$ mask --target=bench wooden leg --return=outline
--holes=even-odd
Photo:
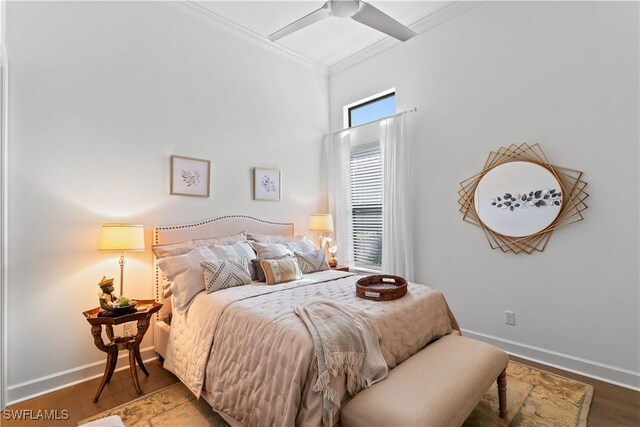
[[[506,368],[502,372],[497,379],[498,394],[499,400],[499,414],[500,418],[505,418],[507,414],[507,389],[506,372]]]

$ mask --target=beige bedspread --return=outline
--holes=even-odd
[[[442,294],[423,285],[409,284],[407,296],[398,300],[386,302],[374,302],[356,298],[354,289],[357,276],[344,277],[346,273],[330,271],[314,274],[313,279],[273,286],[249,285],[197,296],[187,312],[174,314],[165,367],[175,373],[198,397],[204,387],[207,400],[216,411],[246,426],[321,426],[321,395],[311,389],[317,378],[314,366],[314,346],[308,330],[294,312],[296,306],[312,299],[329,299],[354,306],[370,313],[377,322],[381,336],[381,351],[390,369],[417,352],[433,339],[451,332],[457,325]]]

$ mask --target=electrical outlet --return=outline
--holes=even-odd
[[[509,325],[515,325],[515,313],[512,311],[505,311],[505,323]]]

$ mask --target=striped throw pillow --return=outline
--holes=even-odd
[[[218,245],[218,244],[207,246],[218,260],[246,257],[249,261],[256,258],[256,253],[248,242],[245,241],[232,244]],[[250,275],[253,280],[258,280],[258,275],[253,265],[249,263],[249,269]]]
[[[257,258],[266,260],[270,259],[274,259],[280,257],[288,255],[293,255],[293,251],[285,246],[284,244],[274,243],[267,243],[251,242],[251,245],[257,254]]]
[[[253,283],[248,268],[248,259],[245,257],[237,258],[214,261],[203,261],[201,265],[203,269],[206,293],[209,293],[232,287]]]
[[[265,274],[266,281],[267,285],[271,285],[301,279],[302,277],[302,272],[296,258],[292,257],[289,257],[276,260],[262,260],[260,263]]]
[[[263,270],[261,264],[262,259],[257,258],[251,260],[251,266],[254,267],[257,274],[257,279],[255,279],[259,282],[266,282],[266,278]],[[284,256],[273,258],[271,258],[275,260],[280,259],[287,257],[290,257],[290,255],[284,255]]]
[[[295,256],[298,262],[302,272],[304,274],[312,273],[329,269],[326,259],[326,255],[324,249],[320,249],[309,252],[295,252]]]

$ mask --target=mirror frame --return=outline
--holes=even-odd
[[[538,143],[531,145],[524,143],[520,145],[513,144],[508,147],[502,147],[497,151],[490,152],[482,171],[460,183],[459,197],[460,211],[463,215],[463,220],[482,228],[489,242],[492,249],[499,249],[504,252],[523,253],[531,254],[536,251],[543,252],[554,230],[576,222],[582,221],[584,217],[582,213],[588,207],[584,202],[589,195],[583,190],[587,184],[582,178],[583,172],[567,168],[555,166],[550,163]],[[534,163],[545,168],[554,175],[560,185],[562,194],[562,203],[560,211],[554,221],[545,228],[535,233],[520,237],[513,237],[500,234],[483,224],[475,209],[475,194],[479,181],[490,171],[497,166],[514,161],[524,161]]]

